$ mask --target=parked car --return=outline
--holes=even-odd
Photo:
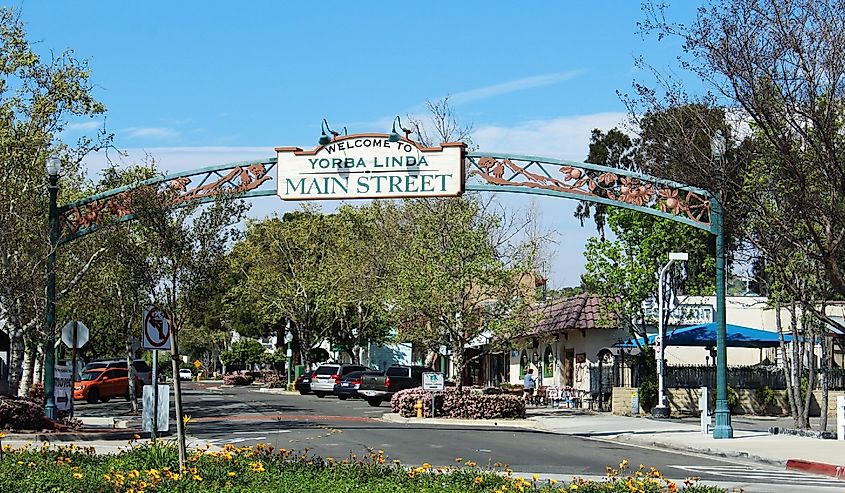
[[[433,372],[434,370],[428,367],[418,366],[413,366],[395,365],[387,368],[384,374],[376,375],[365,375],[358,389],[358,394],[362,396],[371,406],[377,407],[384,401],[389,401],[395,392],[402,390],[422,386],[422,373],[427,372]]]
[[[179,371],[179,380],[182,381],[191,381],[193,378],[193,371],[188,368],[180,368]]]
[[[133,360],[133,366],[139,381],[144,385],[148,385],[152,383],[152,370],[145,360]],[[102,360],[89,362],[82,370],[83,373],[88,370],[100,368],[118,368],[127,369],[127,360],[112,359],[110,360]]]
[[[329,394],[333,393],[335,384],[339,383],[342,377],[356,371],[367,371],[371,369],[358,365],[336,364],[324,364],[317,368],[314,375],[311,380],[311,390],[318,398],[322,398]]]
[[[338,383],[334,387],[333,393],[341,400],[345,400],[348,398],[356,398],[360,397],[357,391],[362,382],[363,376],[368,374],[377,375],[382,375],[384,372],[374,371],[354,371],[342,377]]]
[[[107,402],[114,397],[125,397],[128,401],[129,395],[129,383],[128,370],[124,368],[107,368],[100,368],[90,369],[83,372],[80,381],[75,383],[73,390],[73,394],[74,400],[85,400],[89,403],[103,402]],[[140,395],[142,387],[136,376],[136,394]]]
[[[314,375],[315,371],[310,371],[304,373],[297,378],[295,382],[294,387],[301,395],[305,395],[311,393],[311,381]]]

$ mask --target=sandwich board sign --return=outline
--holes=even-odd
[[[69,411],[73,403],[73,397],[72,393],[73,389],[72,369],[66,366],[56,366],[54,376],[54,400],[57,410],[62,411]]]
[[[144,312],[142,328],[142,346],[144,349],[161,350],[170,350],[170,322],[166,315],[161,309],[154,307],[147,307]]]

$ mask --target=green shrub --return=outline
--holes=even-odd
[[[774,406],[776,402],[775,392],[767,386],[763,386],[755,391],[755,395],[758,401],[762,406],[767,407]]]
[[[650,376],[641,381],[639,389],[639,402],[641,407],[648,413],[658,402],[658,382],[656,377]]]
[[[478,419],[525,418],[525,403],[521,396],[506,394],[497,394],[493,395],[483,392],[474,392],[467,389],[459,393],[456,388],[448,388],[443,392],[436,395],[435,402],[437,416],[444,417]],[[391,402],[391,410],[405,417],[412,417],[417,415],[413,406],[421,400],[423,404],[423,415],[431,418],[431,393],[419,387],[400,391],[393,395]]]
[[[283,491],[333,493],[361,491],[380,493],[425,491],[431,493],[475,493],[500,490],[542,493],[577,490],[581,492],[606,493],[637,491],[652,493],[678,490],[693,493],[724,493],[723,489],[694,484],[687,486],[674,484],[655,469],[641,468],[637,471],[629,471],[625,460],[618,470],[609,468],[609,477],[601,482],[577,479],[567,482],[515,477],[508,470],[482,469],[466,461],[459,467],[450,466],[434,467],[427,463],[412,468],[390,460],[380,451],[373,451],[363,458],[322,458],[303,453],[263,446],[237,448],[229,445],[219,452],[190,451],[186,470],[178,469],[177,452],[173,446],[161,441],[155,444],[137,445],[112,455],[94,455],[92,450],[66,447],[10,450],[0,458],[0,491],[22,493],[122,493],[143,491],[150,493],[264,493]]]
[[[732,386],[728,385],[727,388],[727,399],[729,408],[733,409],[738,405],[739,401],[738,394]]]

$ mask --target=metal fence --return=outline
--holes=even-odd
[[[786,390],[786,378],[782,368],[775,366],[757,366],[744,366],[728,367],[728,385],[737,389],[756,389],[764,387],[768,387],[773,390]],[[715,388],[716,384],[716,367],[704,365],[700,366],[670,366],[666,367],[665,384],[667,388],[696,388],[704,386]],[[829,389],[834,390],[840,390],[845,389],[845,374],[839,368],[829,372]],[[819,388],[821,375],[817,374],[815,388]]]

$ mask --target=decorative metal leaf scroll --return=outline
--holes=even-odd
[[[275,188],[264,193],[255,193],[263,184],[272,179],[269,173],[275,165],[275,159],[259,162],[239,163],[209,168],[183,174],[149,180],[136,186],[123,188],[62,207],[59,212],[61,242],[92,232],[106,222],[122,221],[134,217],[135,212],[131,205],[131,193],[141,187],[155,187],[163,190],[167,187],[176,192],[175,198],[171,199],[174,205],[192,201],[208,201],[222,194],[235,194],[268,195],[275,194]]]
[[[670,182],[640,175],[634,175],[624,170],[616,170],[596,165],[593,169],[590,165],[560,164],[504,157],[476,156],[470,155],[469,177],[477,177],[488,184],[505,187],[518,187],[594,197],[616,202],[625,207],[655,208],[669,215],[684,217],[706,229],[711,227],[710,198],[706,192]]]

